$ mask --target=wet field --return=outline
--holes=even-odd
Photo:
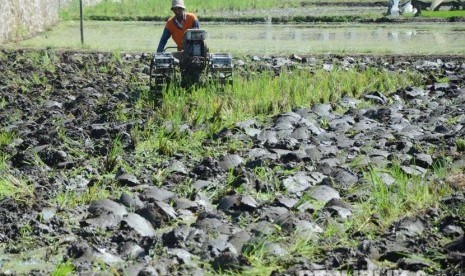
[[[228,52],[235,54],[346,54],[433,54],[441,55],[448,54],[460,55],[465,53],[465,26],[462,22],[454,23],[428,23],[415,22],[398,24],[365,24],[355,23],[273,24],[269,23],[245,24],[230,24],[206,23],[202,24],[202,28],[208,30],[208,42],[211,52]],[[164,22],[114,22],[88,21],[84,23],[84,45],[81,45],[79,22],[75,21],[71,21],[62,23],[51,31],[43,33],[33,38],[16,43],[6,45],[6,47],[57,48],[96,50],[108,51],[145,52],[151,52],[155,50],[164,25]]]

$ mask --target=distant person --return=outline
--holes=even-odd
[[[194,28],[199,29],[200,25],[198,18],[195,14],[186,12],[186,9],[183,0],[173,0],[171,8],[174,14],[167,22],[164,29],[157,48],[157,52],[159,53],[163,52],[169,38],[172,37],[177,46],[177,51],[182,51],[184,34],[186,30]]]
[[[388,9],[386,15],[397,16],[404,14],[413,14],[417,16],[421,13],[421,8],[419,4],[422,1],[414,0],[407,0],[407,1],[402,3],[401,4],[399,0],[390,0],[388,7]]]

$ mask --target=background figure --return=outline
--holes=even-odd
[[[421,10],[420,8],[415,6],[417,4],[415,3],[420,3],[420,1],[410,0],[407,1],[403,3],[399,3],[399,0],[391,0],[388,7],[387,15],[397,16],[403,14],[413,14],[418,15],[418,14]]]
[[[388,7],[387,14],[385,15],[391,15],[395,16],[399,15],[399,0],[390,0]]]

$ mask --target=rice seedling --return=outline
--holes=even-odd
[[[27,150],[30,155],[30,159],[24,161],[26,163],[31,166],[45,168],[47,167],[47,165],[42,159],[38,152],[31,148],[27,149]]]
[[[0,151],[0,171],[6,171],[7,167],[8,167],[7,162],[9,160],[10,156],[10,154],[5,153],[2,151]]]
[[[318,242],[318,235],[316,234],[312,235],[308,235],[308,237],[302,237],[302,235],[297,234],[296,237],[291,236],[289,239],[289,243],[288,250],[291,256],[302,256],[309,260],[317,260],[321,256],[324,251],[324,247]]]
[[[120,52],[118,51],[112,51],[111,55],[110,64],[114,63],[117,64],[121,64],[122,60],[122,56]]]
[[[364,174],[370,185],[370,205],[372,209],[372,213],[379,215],[383,224],[388,225],[393,221],[408,214],[424,209],[437,203],[440,197],[448,194],[448,188],[443,185],[439,187],[434,183],[429,183],[423,179],[427,176],[419,176],[407,175],[397,164],[389,168],[379,169],[372,168]],[[396,181],[391,184],[385,183],[379,173],[384,172],[390,174]]]
[[[458,140],[457,138],[456,144],[457,150],[461,152],[464,152],[465,150],[465,139],[459,138]]]
[[[150,16],[167,17],[171,15],[171,11],[169,9],[169,4],[161,0],[151,0],[147,1],[143,0],[124,0],[117,3],[109,1],[105,1],[93,7],[86,7],[85,12],[86,16],[96,18],[110,16],[124,19],[126,17],[146,17]],[[266,8],[275,7],[278,3],[282,6],[296,5],[300,2],[294,0],[279,1],[275,0],[271,1],[262,0],[253,2],[242,0],[234,1],[218,0],[205,2],[205,1],[193,0],[189,2],[189,11],[222,10],[238,10],[249,9]],[[70,19],[77,18],[79,10],[79,2],[75,0],[69,4],[68,8],[61,11],[60,16],[63,19]]]
[[[450,126],[454,126],[462,120],[463,116],[464,115],[460,115],[458,116],[451,116],[447,118],[446,124]]]
[[[189,198],[195,198],[196,191],[192,184],[192,179],[185,179],[183,182],[176,186],[175,192],[182,197]]]
[[[11,144],[16,138],[16,132],[6,130],[2,128],[0,130],[0,149]],[[8,166],[7,167],[7,162],[9,158],[10,157],[8,153],[3,151],[4,150],[0,150],[0,171],[5,172]]]
[[[102,65],[98,67],[98,73],[105,74],[109,74],[110,72],[109,68],[107,67],[109,66],[103,65]]]
[[[223,93],[219,93],[216,86],[208,86],[188,91],[169,86],[163,93],[160,105],[154,106],[147,93],[141,96],[135,104],[141,107],[148,107],[153,108],[154,114],[150,118],[144,131],[138,133],[136,153],[152,160],[158,159],[163,156],[170,156],[177,152],[187,152],[194,156],[216,156],[218,152],[218,147],[227,147],[229,152],[234,152],[240,149],[243,145],[237,145],[232,141],[206,145],[201,142],[208,138],[212,138],[224,128],[229,128],[236,122],[252,118],[268,118],[272,115],[285,111],[289,111],[296,106],[308,106],[317,101],[319,97],[315,90],[322,94],[336,94],[331,97],[337,99],[346,86],[359,87],[358,89],[351,88],[355,97],[365,91],[374,89],[372,78],[375,71],[367,72],[347,71],[348,76],[334,72],[317,72],[317,77],[307,71],[301,70],[292,74],[282,74],[278,77],[265,73],[255,75],[247,79],[236,76],[234,87],[228,87]],[[388,89],[392,89],[408,84],[417,83],[414,74],[406,80],[401,74],[385,73],[389,75],[383,79],[390,84],[374,84],[382,88],[382,93],[389,93]],[[188,125],[192,127],[192,131],[182,131],[182,125]]]
[[[72,274],[75,270],[75,268],[71,261],[67,260],[67,261],[59,263],[52,272],[51,275],[54,276],[65,276],[72,275]]]
[[[12,131],[9,131],[4,129],[0,129],[0,147],[5,146],[3,145],[8,145],[16,138],[16,134]]]
[[[121,157],[124,152],[123,147],[121,142],[121,138],[122,137],[118,136],[113,140],[113,143],[111,147],[106,156],[104,167],[106,172],[111,172],[115,170],[120,162]]]
[[[320,120],[320,124],[321,128],[325,129],[326,131],[329,127],[329,126],[327,118],[321,118]]]
[[[36,68],[40,68],[45,72],[51,73],[55,73],[56,70],[55,65],[57,62],[58,57],[57,57],[53,51],[48,50],[44,51],[34,51],[28,52],[26,53],[26,57],[27,59],[28,57],[32,64],[31,65]]]
[[[13,76],[10,78],[6,77],[8,85],[11,90],[12,91],[17,92],[20,94],[27,94],[31,92],[32,90],[32,84],[30,79],[24,78],[24,79],[18,76]]]
[[[320,101],[320,99],[331,99],[335,101],[343,95],[344,91],[351,90],[355,98],[367,91],[372,91],[376,90],[386,94],[401,86],[415,84],[419,80],[415,74],[410,74],[406,80],[401,74],[384,72],[379,72],[375,70],[360,71],[356,70],[348,70],[343,74],[338,73],[338,68],[333,72],[327,72],[323,70],[312,72],[301,70],[294,71],[290,74],[280,74],[278,77],[268,73],[259,73],[248,78],[236,77],[234,81],[235,87],[228,87],[220,94],[216,86],[207,86],[187,91],[173,87],[169,87],[163,92],[160,106],[155,107],[151,130],[144,135],[145,139],[138,144],[139,151],[153,152],[155,148],[158,154],[169,155],[180,150],[195,153],[204,152],[200,143],[207,137],[211,138],[222,129],[230,127],[236,122],[245,120],[249,118],[264,118],[283,112],[289,111],[295,107],[304,107]],[[172,129],[176,129],[185,124],[196,128],[188,137],[156,126],[167,121],[171,122]],[[141,98],[138,105],[145,106],[151,106],[147,98]],[[372,79],[383,78],[382,85]]]
[[[9,174],[4,173],[0,173],[0,200],[1,200],[7,197],[11,197],[18,202],[26,204],[32,201],[34,197],[34,185],[28,181],[23,179],[19,179],[16,177]]]
[[[418,261],[428,266],[424,269],[425,273],[430,274],[434,273],[436,271],[440,270],[441,268],[440,262],[442,262],[444,258],[444,254],[436,251],[437,252],[431,252],[432,254],[431,255],[415,254],[405,254],[405,258],[409,259],[410,260]]]
[[[2,97],[0,100],[0,109],[3,109],[8,103],[6,99]]]
[[[51,201],[63,208],[74,208],[78,206],[84,206],[89,204],[97,200],[109,198],[118,198],[124,191],[125,193],[125,188],[117,185],[113,180],[103,179],[98,179],[86,190],[82,191],[76,190],[70,190],[65,187],[60,191],[57,194]]]
[[[120,122],[126,122],[130,120],[131,116],[131,114],[128,114],[128,111],[125,103],[118,103],[115,105],[115,109],[113,113],[114,120]]]
[[[163,181],[165,180],[168,175],[168,173],[166,169],[158,169],[154,174],[152,179],[155,186],[161,187],[163,185]]]
[[[262,195],[262,197],[267,194],[273,198],[279,195],[279,194],[281,190],[281,183],[276,168],[274,169],[269,169],[271,168],[264,166],[260,166],[262,167],[258,167],[254,168],[254,174],[261,183],[263,183],[263,189],[260,191]]]
[[[258,240],[247,244],[244,247],[242,254],[251,266],[250,268],[244,271],[240,271],[240,275],[270,275],[274,272],[276,273],[283,269],[282,268],[277,259],[273,254],[269,254],[269,250],[267,249],[267,245],[271,242],[275,240],[275,238],[271,236],[265,236]]]

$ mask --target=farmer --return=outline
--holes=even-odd
[[[184,34],[187,29],[195,28],[198,29],[200,28],[199,20],[195,14],[186,12],[185,7],[183,0],[173,0],[171,8],[174,14],[167,22],[164,29],[157,48],[157,53],[163,52],[167,42],[170,37],[172,37],[177,46],[178,52],[182,51]],[[179,59],[179,54],[174,54],[175,57]]]
[[[172,37],[177,46],[177,52],[172,53],[173,57],[179,61],[181,72],[181,86],[186,87],[197,82],[200,76],[201,70],[198,66],[194,66],[188,55],[183,50],[184,33],[189,29],[199,29],[200,27],[199,21],[196,15],[192,13],[187,13],[183,0],[172,0],[172,4],[171,9],[175,15],[167,21],[157,48],[157,53],[163,52],[166,44],[169,38]]]

